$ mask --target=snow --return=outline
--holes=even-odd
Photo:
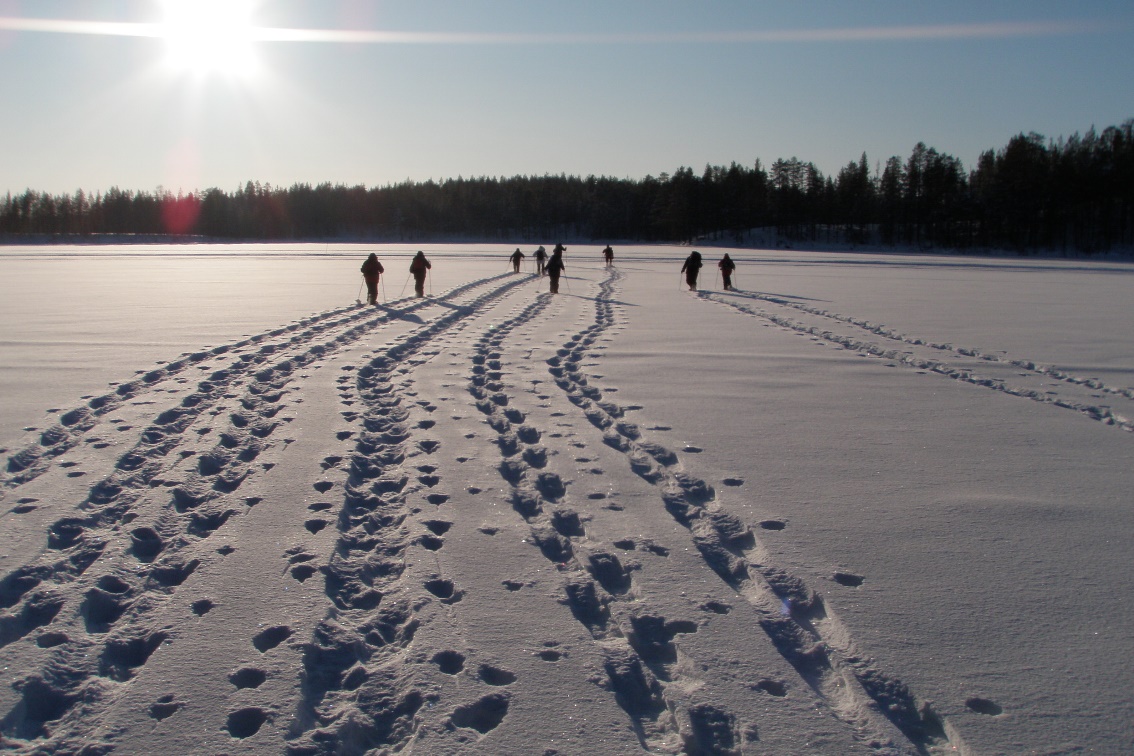
[[[0,442],[6,463],[0,509],[0,743],[12,752],[373,753],[1119,753],[1134,746],[1132,565],[1134,265],[1069,261],[734,250],[737,292],[720,292],[709,247],[699,292],[684,291],[678,271],[688,248],[615,246],[615,267],[602,266],[601,247],[569,245],[560,296],[528,272],[511,274],[508,245],[430,247],[432,297],[418,300],[399,294],[414,247],[336,245],[14,248],[0,251]],[[389,270],[384,306],[357,307],[358,266],[373,249]]]

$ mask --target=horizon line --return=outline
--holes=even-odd
[[[1073,35],[1096,33],[1114,29],[1115,24],[1098,21],[1025,21],[958,24],[850,27],[795,29],[687,32],[567,33],[423,32],[250,27],[243,33],[248,40],[258,42],[303,42],[371,44],[537,45],[610,45],[790,43],[989,39]],[[0,17],[0,31],[156,38],[168,37],[169,27],[162,23],[92,21],[17,17]]]

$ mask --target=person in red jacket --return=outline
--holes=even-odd
[[[411,263],[410,267],[410,271],[414,278],[416,297],[424,297],[424,289],[427,272],[432,267],[430,262],[424,255],[422,251],[418,251]]]
[[[380,275],[385,272],[382,265],[378,260],[375,253],[371,253],[360,268],[365,281],[367,289],[367,304],[373,305],[377,303],[377,292]]]

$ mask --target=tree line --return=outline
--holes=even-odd
[[[638,180],[560,175],[464,178],[373,187],[298,183],[284,189],[251,181],[231,193],[214,188],[188,194],[110,189],[104,193],[56,195],[29,190],[0,200],[0,241],[32,237],[200,237],[230,240],[323,240],[327,239],[533,241],[578,239],[683,242],[701,239],[742,241],[752,229],[773,229],[786,240],[1015,250],[1024,253],[1046,249],[1085,254],[1134,247],[1134,118],[1121,125],[1053,141],[1035,133],[1015,135],[1002,149],[984,152],[970,171],[956,158],[919,142],[906,159],[895,156],[871,166],[865,153],[830,177],[796,157],[751,165],[707,166],[700,175],[688,167]]]

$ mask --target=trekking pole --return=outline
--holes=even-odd
[[[399,299],[403,296],[404,292],[405,289],[408,284],[409,281],[412,276],[412,271],[407,277],[406,281],[403,285],[402,289],[399,294]]]
[[[360,298],[363,285],[364,285],[365,279],[363,279],[363,282],[360,282],[360,287],[356,296],[356,304],[361,304],[361,302]]]
[[[382,276],[381,280],[382,284],[383,296],[383,303],[386,303],[388,300],[386,291],[385,276]]]
[[[429,296],[432,297],[432,295],[431,270],[427,269],[427,274],[429,286]]]

